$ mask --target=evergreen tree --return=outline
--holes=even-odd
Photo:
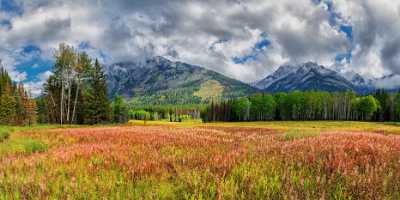
[[[394,120],[399,121],[400,119],[400,93],[396,93],[398,94],[395,94],[393,103],[394,111]]]
[[[107,92],[107,88],[106,77],[100,64],[97,59],[96,59],[94,67],[92,85],[93,90],[91,90],[95,92],[94,98],[94,102],[96,110],[94,116],[95,122],[98,123],[108,121],[110,116],[109,114],[110,112],[110,104],[108,100]]]
[[[40,97],[36,99],[37,111],[37,122],[40,123],[49,123],[48,112],[48,107],[46,99],[42,97]]]
[[[14,124],[23,125],[27,124],[28,120],[32,118],[32,123],[34,123],[36,118],[36,104],[30,103],[34,100],[29,96],[27,94],[22,83],[18,84],[14,83],[0,62],[0,124]],[[32,113],[31,110],[35,110]]]
[[[393,99],[390,94],[386,91],[382,89],[378,90],[377,90],[374,96],[378,101],[380,105],[380,106],[377,111],[375,116],[375,120],[380,121],[388,121],[393,115],[394,110],[392,106],[393,104]]]
[[[12,124],[15,122],[16,112],[16,107],[17,105],[16,98],[10,94],[10,92],[11,88],[7,88],[10,86],[5,85],[4,88],[2,95],[1,93],[0,102],[0,124]]]

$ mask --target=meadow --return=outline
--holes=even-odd
[[[178,123],[133,121],[123,126],[71,127],[43,126],[28,128],[0,127],[0,199],[400,199],[400,136],[400,125],[392,123],[352,122],[322,122],[318,121],[296,122],[271,122],[203,123],[196,121]]]

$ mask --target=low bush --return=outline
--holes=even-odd
[[[4,142],[6,140],[10,137],[10,135],[9,131],[5,130],[0,130],[0,142]]]

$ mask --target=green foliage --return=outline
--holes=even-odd
[[[14,119],[16,115],[16,104],[17,106],[16,100],[15,98],[9,95],[5,94],[1,96],[0,101],[0,124],[12,124]]]
[[[173,122],[171,121],[176,122],[195,119],[200,119],[200,110],[204,108],[206,106],[202,104],[198,104],[168,105],[136,105],[131,102],[129,110],[129,118],[132,119],[136,119],[133,114],[137,111],[141,111],[140,110],[148,112],[150,115],[150,120],[160,120],[164,119]]]
[[[268,94],[255,94],[257,95],[250,96],[249,99],[251,103],[250,116],[252,121],[253,120],[260,121],[271,120],[274,118],[276,110],[276,105],[277,107],[275,100],[273,96]]]
[[[276,93],[274,96],[274,97],[276,104],[276,119],[281,120],[287,120],[288,112],[286,108],[287,96],[288,96],[287,93],[282,93]]]
[[[10,134],[8,130],[0,129],[0,143],[5,141],[6,140],[10,137]]]
[[[64,44],[60,44],[59,48],[55,55],[56,61],[52,71],[53,73],[46,82],[44,89],[44,95],[43,100],[39,101],[40,105],[39,114],[40,120],[50,123],[70,124],[74,123],[83,124],[96,124],[109,122],[111,113],[110,103],[108,99],[107,92],[106,76],[101,65],[97,59],[93,62],[87,53],[75,51],[73,47]]]
[[[88,83],[85,87],[83,93],[84,91],[84,99],[83,104],[85,112],[84,115],[84,119],[85,123],[90,124],[96,124],[108,122],[110,119],[110,104],[107,96],[107,92],[106,77],[102,69],[102,68],[97,59],[96,60],[94,66],[89,72],[89,79]]]
[[[25,153],[23,154],[39,153],[47,151],[48,147],[46,144],[41,141],[37,139],[27,138],[23,137],[23,138],[10,139],[2,143],[0,143],[0,154],[5,153]]]
[[[281,120],[371,120],[375,114],[379,114],[382,109],[380,101],[372,96],[357,96],[351,92],[334,93],[311,91],[305,92],[296,91],[287,93],[277,93],[273,95],[267,94],[259,94],[232,100],[219,102],[217,103],[213,102],[207,107],[202,110],[202,120],[207,121],[250,121]],[[394,104],[389,97],[381,98],[386,101],[385,107],[390,108],[397,106],[396,112],[400,114],[400,104]],[[392,109],[386,109],[389,114],[388,120],[394,119],[394,108]],[[398,114],[396,119],[400,119],[400,115]],[[399,97],[396,102],[400,102]]]
[[[380,105],[375,113],[374,118],[374,120],[381,121],[388,121],[392,118],[394,118],[394,113],[392,113],[395,105],[394,106],[395,102],[394,101],[395,95],[391,95],[390,93],[382,89],[375,92],[374,97]]]
[[[160,116],[158,112],[153,112],[151,115],[151,120],[152,120],[156,121],[160,119]]]
[[[40,97],[36,99],[37,108],[38,118],[38,123],[43,123],[41,124],[47,123],[49,122],[48,115],[48,106],[46,100],[42,97]]]
[[[400,93],[397,93],[394,100],[394,106],[395,114],[397,118],[400,118]]]
[[[150,113],[144,110],[138,110],[136,111],[129,111],[129,115],[130,119],[143,120],[150,120],[151,117]]]
[[[241,120],[246,121],[250,119],[250,109],[251,103],[248,98],[244,97],[239,99],[235,101],[234,102],[232,106],[234,114],[236,115],[239,120]]]
[[[372,116],[380,107],[379,103],[373,96],[369,95],[364,97],[359,97],[355,99],[354,99],[352,103],[354,108],[358,113],[361,117],[362,120],[369,120]]]
[[[118,123],[126,123],[128,120],[128,106],[125,100],[122,96],[116,96],[113,102],[112,103],[112,110],[113,122]]]
[[[42,142],[38,140],[33,139],[23,138],[24,139],[17,140],[16,143],[17,149],[21,149],[23,153],[31,154],[29,153],[38,153],[47,151],[48,147],[47,145]]]

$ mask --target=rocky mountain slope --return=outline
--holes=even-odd
[[[286,92],[296,90],[306,91],[307,90],[317,90],[334,92],[335,91],[349,91],[347,90],[355,91],[356,87],[353,83],[345,78],[337,72],[334,71],[312,62],[308,62],[303,64],[294,66],[286,65],[279,67],[274,73],[259,81],[254,84],[254,86],[265,91],[272,92]]]

